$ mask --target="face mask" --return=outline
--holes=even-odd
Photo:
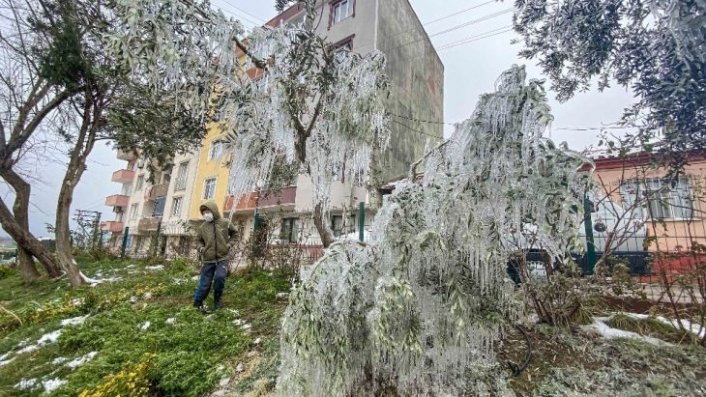
[[[210,212],[205,212],[203,215],[203,217],[205,221],[210,223],[211,222],[214,220],[214,215]]]

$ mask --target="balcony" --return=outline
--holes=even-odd
[[[157,198],[166,197],[168,192],[169,187],[169,183],[162,183],[164,184],[155,185],[151,186],[146,192],[145,197],[146,199],[153,200]]]
[[[105,221],[107,222],[102,222],[101,226],[101,230],[105,232],[117,233],[121,233],[122,232],[124,228],[124,224],[123,222],[115,221]]]
[[[127,207],[129,202],[129,196],[125,195],[121,195],[117,194],[119,195],[113,195],[106,198],[105,203],[106,206],[115,207]]]
[[[152,217],[148,218],[144,218],[139,221],[138,226],[138,232],[154,232],[158,230],[161,221],[161,217]]]
[[[118,150],[117,153],[117,158],[120,160],[128,161],[132,161],[137,159],[137,154],[133,151],[128,151]]]
[[[125,170],[119,170],[113,173],[111,181],[115,182],[120,183],[128,183],[133,181],[135,176],[135,171],[127,170],[123,169]]]
[[[258,198],[258,193],[254,192],[244,196],[235,204],[235,197],[231,196],[226,197],[224,208],[225,213],[233,210],[234,204],[236,212],[255,210],[256,206],[258,208],[265,209],[271,207],[290,205],[295,205],[297,186],[292,186],[283,189],[279,194],[274,194]]]

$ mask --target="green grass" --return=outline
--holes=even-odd
[[[277,293],[289,291],[290,284],[285,278],[261,272],[251,272],[229,277],[224,294],[225,308],[207,316],[191,308],[192,294],[197,282],[191,279],[197,272],[193,266],[184,262],[165,263],[165,269],[160,271],[148,270],[144,264],[132,261],[92,261],[84,257],[79,263],[83,272],[94,278],[120,277],[120,281],[72,289],[65,280],[41,280],[31,284],[24,284],[16,270],[0,277],[0,304],[15,315],[0,311],[0,356],[9,352],[12,361],[0,367],[0,396],[11,395],[34,396],[45,395],[41,387],[23,391],[17,390],[14,386],[24,379],[60,379],[68,382],[51,394],[55,396],[78,396],[84,390],[90,395],[112,395],[135,396],[200,396],[214,389],[220,380],[231,376],[238,362],[251,348],[253,341],[260,336],[265,342],[262,347],[268,351],[276,342],[280,318],[286,303],[276,298]],[[45,345],[30,353],[17,354],[23,343],[31,346],[43,335],[56,329],[62,332],[57,343]],[[144,363],[144,376],[149,387],[147,392],[133,386],[127,376]],[[75,369],[68,368],[65,362],[96,352],[93,359]],[[61,327],[61,320],[78,316],[89,316],[82,325]],[[237,318],[252,325],[252,331],[246,332],[233,323]],[[276,365],[269,361],[268,373]],[[151,325],[142,330],[147,321]]]

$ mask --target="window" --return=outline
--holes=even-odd
[[[164,213],[165,203],[166,203],[166,199],[165,197],[161,197],[154,200],[154,204],[152,213],[152,217],[162,217]]]
[[[132,204],[130,208],[130,219],[132,220],[136,220],[138,215],[138,203],[134,203],[136,204]]]
[[[188,176],[188,170],[189,162],[184,162],[179,165],[176,178],[175,185],[175,191],[182,191],[186,189],[187,182]]]
[[[209,160],[214,160],[218,159],[222,156],[223,152],[223,143],[219,141],[214,141],[211,145],[209,152]]]
[[[353,49],[353,39],[354,35],[352,35],[338,43],[334,45],[334,51],[335,51],[334,55],[337,62],[341,63],[345,60],[347,56]]]
[[[182,197],[175,197],[174,196],[172,205],[171,214],[174,217],[179,217],[181,214],[181,210],[183,199]]]
[[[144,175],[139,175],[136,184],[136,191],[140,191],[143,189],[144,185]]]
[[[355,5],[355,0],[342,0],[332,3],[331,10],[331,16],[330,25],[334,25],[342,21],[347,18],[355,15],[354,9]]]
[[[622,184],[620,188],[622,197],[625,204],[626,208],[636,205],[639,209],[643,217],[649,217],[655,219],[691,219],[693,216],[693,205],[694,197],[689,178],[680,178],[676,181],[670,182],[669,180],[656,178],[651,178],[640,181],[634,180],[628,181]]]
[[[217,178],[210,178],[205,180],[204,186],[203,199],[206,200],[210,200],[214,198],[215,197],[216,179]]]
[[[282,220],[280,235],[280,239],[288,242],[293,243],[298,241],[297,224],[297,218],[286,218]]]

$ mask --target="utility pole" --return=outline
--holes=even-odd
[[[100,232],[100,224],[102,213],[98,211],[83,210],[77,209],[75,213],[74,219],[81,229],[84,238],[88,236],[89,232],[86,230],[87,226],[91,226],[90,234],[91,238],[91,243],[90,245],[91,249],[95,249],[96,242],[103,235]],[[84,241],[84,248],[88,248],[88,244]],[[101,243],[99,240],[99,247]]]

